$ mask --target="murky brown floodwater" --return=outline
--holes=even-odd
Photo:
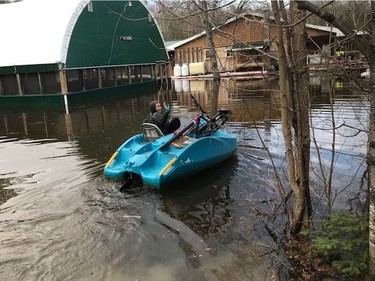
[[[275,86],[264,81],[235,81],[223,80],[216,106],[228,106],[234,113],[224,129],[238,136],[239,147],[237,154],[225,162],[169,189],[162,191],[140,188],[130,193],[121,193],[118,189],[121,183],[106,180],[102,175],[104,165],[116,148],[127,138],[140,131],[140,125],[148,110],[148,103],[158,95],[153,93],[135,98],[125,98],[89,105],[72,105],[69,117],[63,112],[52,112],[45,109],[19,110],[1,110],[0,119],[0,280],[149,280],[153,281],[182,280],[273,280],[282,273],[280,260],[264,254],[279,246],[268,236],[264,226],[267,222],[275,229],[283,218],[269,222],[265,215],[278,205],[271,164],[259,138],[258,133],[273,155],[277,166],[285,164],[283,143],[279,120],[280,116],[279,101]],[[334,188],[343,194],[336,201],[336,208],[355,208],[365,195],[365,187],[360,187],[360,180],[365,168],[364,163],[367,135],[352,128],[367,128],[367,98],[347,84],[333,84],[335,95],[334,110],[337,130],[336,141]],[[331,156],[332,128],[327,81],[315,78],[311,86],[314,99],[312,110],[315,136],[327,168]],[[196,113],[189,96],[190,91],[198,98],[204,108],[211,110],[212,86],[206,81],[177,81],[174,90],[163,94],[173,105],[174,114],[185,120]],[[318,179],[316,149],[312,147],[312,184],[315,194],[319,196],[322,186]],[[347,196],[358,195],[358,200],[348,204]],[[316,203],[316,220],[324,208]],[[313,202],[325,202],[324,197]]]

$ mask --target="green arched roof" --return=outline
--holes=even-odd
[[[145,6],[140,1],[134,0],[130,1],[82,0],[25,0],[11,4],[0,4],[0,25],[8,28],[2,28],[0,32],[2,39],[0,46],[0,67],[29,66],[43,64],[57,64],[62,65],[66,68],[73,68],[133,64],[147,64],[168,59],[163,40],[159,30]]]

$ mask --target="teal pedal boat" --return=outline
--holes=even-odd
[[[222,109],[212,118],[204,111],[196,100],[192,97],[196,106],[202,111],[198,118],[192,118],[173,133],[168,135],[163,136],[157,126],[153,124],[147,123],[142,124],[143,133],[135,135],[126,141],[119,147],[106,164],[104,170],[104,177],[117,180],[125,180],[124,188],[126,189],[132,186],[134,179],[141,180],[142,185],[159,189],[166,187],[177,181],[188,177],[215,165],[223,161],[234,154],[237,149],[237,141],[236,137],[219,129],[227,120],[229,112],[227,109]]]

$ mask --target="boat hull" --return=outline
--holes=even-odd
[[[113,156],[108,162],[104,169],[104,174],[107,178],[119,180],[123,180],[127,175],[132,174],[139,175],[142,179],[143,185],[159,189],[166,187],[172,183],[204,170],[217,164],[223,161],[234,154],[237,149],[237,141],[234,136],[219,130],[209,136],[200,138],[186,137],[171,144],[162,149],[160,149],[174,134],[169,134],[151,142],[146,142],[142,134],[137,135],[132,137],[119,147]]]

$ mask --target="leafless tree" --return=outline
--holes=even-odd
[[[301,19],[305,16],[304,12],[298,11],[295,2],[291,0],[289,12],[286,12],[284,1],[272,1],[272,8],[276,25],[278,30],[277,37],[279,72],[279,80],[281,100],[281,114],[282,128],[285,144],[288,167],[288,178],[289,184],[293,192],[293,196],[290,200],[291,202],[284,201],[288,210],[289,224],[289,231],[293,234],[298,234],[303,227],[308,227],[311,214],[311,206],[309,188],[309,164],[310,138],[308,114],[308,78],[306,68],[306,43],[305,24]]]
[[[323,8],[318,7],[312,1],[297,1],[298,9],[307,11],[315,15],[339,29],[348,37],[354,37],[353,46],[365,56],[369,65],[370,73],[369,91],[370,105],[369,136],[367,157],[369,194],[370,204],[370,219],[369,224],[370,228],[369,239],[370,261],[370,269],[372,273],[375,273],[375,104],[374,100],[375,90],[375,33],[373,32],[375,29],[375,2],[371,1],[368,17],[361,30],[353,30],[353,28],[349,22],[337,17]]]

